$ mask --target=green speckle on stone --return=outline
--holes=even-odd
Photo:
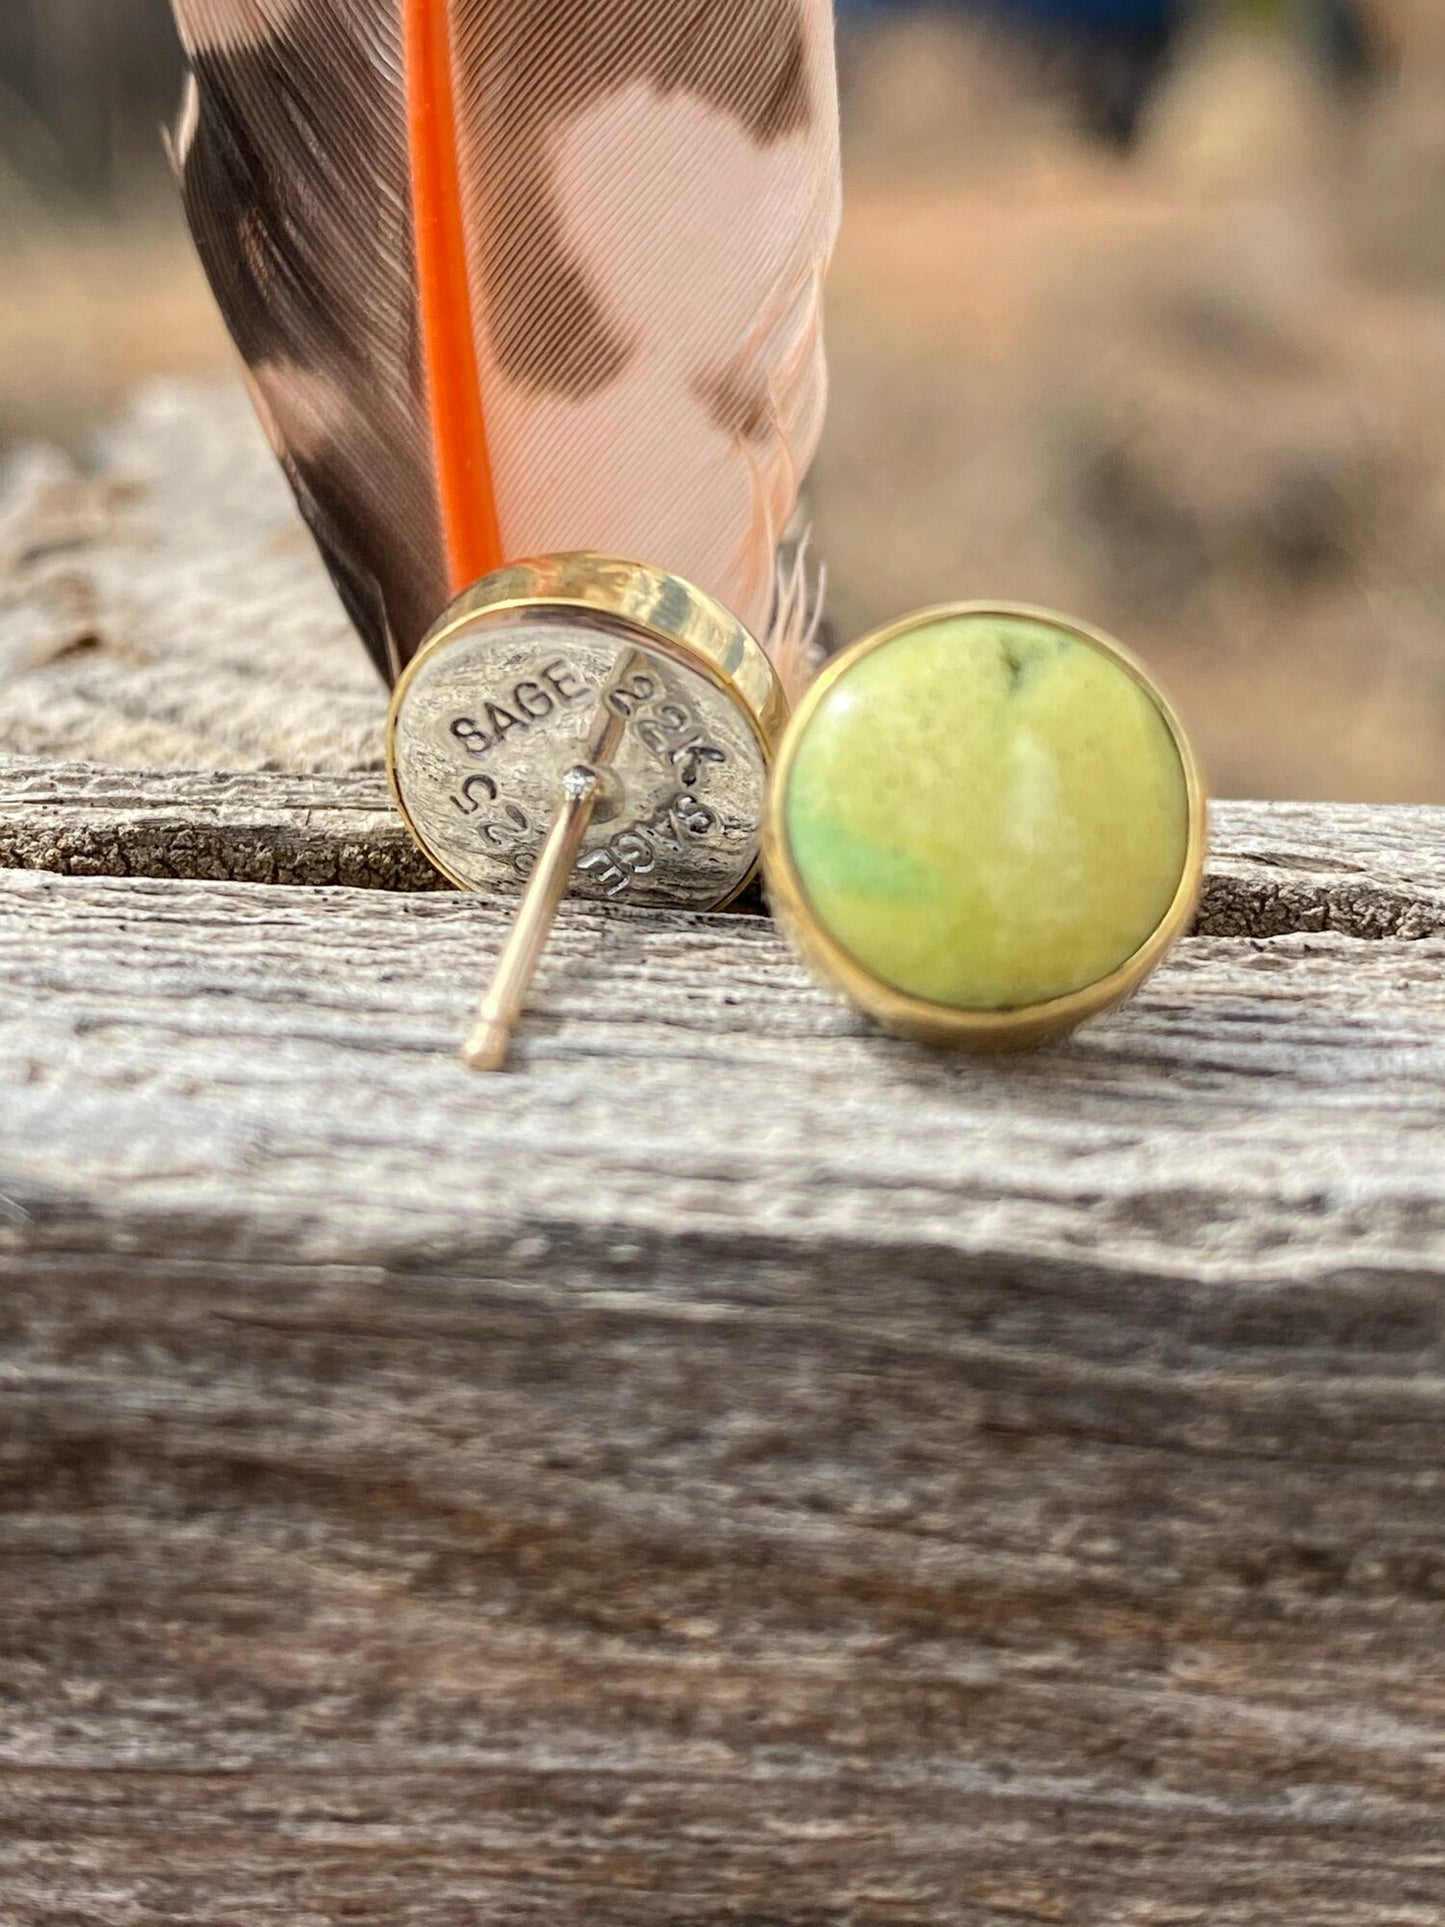
[[[873,975],[913,996],[960,1009],[997,1010],[1045,1002],[1095,983],[1125,962],[1164,920],[1184,873],[1189,839],[1189,791],[1180,755],[1161,710],[1124,666],[1077,635],[1038,619],[976,614],[939,618],[866,653],[820,700],[795,751],[783,810],[791,858],[814,913],[836,941]]]

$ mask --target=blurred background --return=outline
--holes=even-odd
[[[839,638],[923,602],[968,594],[1043,601],[1103,624],[1148,656],[1180,699],[1224,794],[1445,801],[1445,5],[1435,0],[877,0],[841,0],[848,215],[832,296],[833,413],[813,492]],[[145,377],[223,375],[230,355],[181,228],[157,133],[177,99],[180,69],[164,0],[4,0],[0,8],[0,453],[33,438],[77,451]]]

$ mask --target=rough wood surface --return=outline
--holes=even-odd
[[[1445,944],[1320,936],[1192,941],[1132,1009],[1045,1058],[990,1068],[886,1044],[811,991],[763,919],[644,918],[571,908],[514,1076],[482,1087],[452,1064],[459,1016],[502,927],[498,908],[452,897],[11,874],[0,907],[0,1229],[6,1387],[0,1886],[12,1921],[558,1922],[1438,1922],[1445,1885]]]
[[[60,553],[11,543],[0,586],[12,673],[1,685],[0,909],[0,1920],[4,1927],[445,1927],[544,1922],[550,1927],[1441,1927],[1445,1902],[1445,833],[1441,812],[1226,807],[1203,925],[1132,1006],[1039,1058],[983,1065],[887,1043],[811,988],[766,921],[566,908],[514,1076],[479,1083],[453,1062],[460,1025],[503,931],[502,905],[417,889],[371,761],[379,700],[256,463],[223,516],[209,506],[239,432],[191,401],[157,399],[94,478],[12,476],[11,536],[48,491],[128,490],[135,535],[75,551],[98,641],[65,640]],[[309,669],[262,625],[259,676],[235,607],[284,609],[303,596]],[[167,436],[190,536],[170,531],[141,470]]]
[[[313,774],[231,771],[141,771],[0,755],[0,868],[39,868],[62,874],[138,876],[306,885],[333,884],[411,890],[447,888],[403,828],[382,774]],[[1422,916],[1431,914],[1428,877],[1417,894]]]
[[[80,875],[122,875],[314,885],[331,883],[410,890],[438,888],[440,883],[399,823],[381,775],[131,771],[0,755],[0,865]],[[1202,935],[1263,936],[1328,929],[1363,938],[1411,938],[1445,933],[1445,809],[1226,802],[1215,806],[1213,857],[1199,927]]]
[[[385,695],[340,609],[239,390],[176,387],[151,390],[101,446],[92,472],[45,452],[15,461],[0,477],[0,750],[134,768],[324,772],[380,768]]]

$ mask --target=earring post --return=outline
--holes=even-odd
[[[470,1036],[461,1053],[463,1064],[476,1072],[493,1073],[504,1070],[518,1023],[597,803],[601,787],[600,772],[585,762],[569,768],[563,779],[563,801],[545,842]]]
[[[591,720],[586,743],[586,759],[568,769],[562,779],[563,801],[546,839],[471,1034],[461,1052],[462,1062],[475,1072],[492,1073],[503,1070],[534,979],[603,789],[602,770],[612,764],[626,721],[610,702],[611,693],[645,661],[641,652],[629,648],[615,661],[607,688]]]

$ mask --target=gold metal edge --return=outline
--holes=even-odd
[[[1141,986],[1191,924],[1201,899],[1208,848],[1208,803],[1200,764],[1174,705],[1139,659],[1108,634],[1076,619],[1036,605],[986,600],[934,606],[897,620],[861,638],[834,658],[814,681],[791,716],[773,768],[761,837],[765,885],[774,917],[797,951],[819,976],[892,1035],[984,1053],[1028,1050],[1123,1002]],[[975,616],[1039,621],[1066,630],[1121,665],[1151,699],[1164,720],[1179,757],[1185,782],[1188,823],[1184,864],[1176,893],[1153,933],[1111,973],[1078,990],[1040,1004],[990,1011],[965,1010],[911,995],[873,975],[826,930],[812,908],[791,856],[785,829],[785,801],[795,754],[814,714],[832,688],[863,658],[907,633],[940,621]]]
[[[453,887],[471,893],[471,887],[434,854],[406,805],[397,770],[397,732],[410,685],[425,662],[481,617],[495,619],[526,610],[609,616],[661,647],[659,651],[703,676],[730,697],[745,716],[758,744],[766,787],[790,715],[789,701],[765,648],[723,604],[688,581],[654,565],[588,551],[573,551],[520,560],[478,581],[454,599],[422,641],[392,690],[385,731],[384,752],[388,787],[402,823],[427,860]],[[760,819],[758,848],[745,875],[711,908],[723,911],[749,888],[762,866],[762,823]],[[665,623],[659,617],[659,604],[667,606]]]

